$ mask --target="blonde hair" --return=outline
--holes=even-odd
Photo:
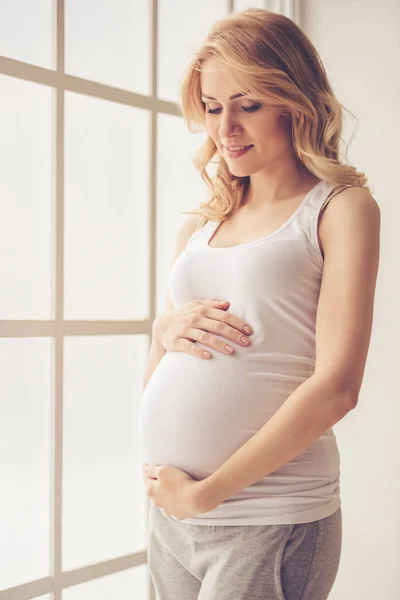
[[[238,13],[233,13],[215,22],[204,41],[185,71],[180,83],[181,109],[184,120],[191,133],[205,130],[205,105],[201,98],[200,74],[204,62],[211,57],[216,57],[228,71],[230,78],[242,93],[250,93],[274,105],[283,118],[290,119],[294,152],[306,169],[321,180],[364,187],[370,192],[365,175],[343,161],[339,154],[339,143],[342,139],[342,109],[346,110],[335,96],[318,52],[304,33],[293,21],[283,15],[262,9],[251,8]],[[198,214],[203,217],[196,229],[202,227],[207,220],[223,220],[238,208],[249,186],[250,176],[238,177],[231,173],[224,159],[218,161],[215,176],[211,179],[206,169],[219,149],[209,136],[193,156],[193,164],[211,190],[210,197],[194,211],[181,211],[186,214]]]

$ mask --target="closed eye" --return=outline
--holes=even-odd
[[[254,112],[260,108],[261,108],[261,104],[258,103],[249,107],[240,107],[246,112]],[[220,108],[216,109],[208,109],[206,112],[210,114],[219,114]]]

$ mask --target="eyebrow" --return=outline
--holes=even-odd
[[[238,94],[231,95],[229,99],[232,100],[233,100],[240,97],[247,95],[247,94],[238,93]],[[202,97],[204,97],[211,100],[217,100],[217,99],[211,96],[205,95],[207,94],[202,94]]]

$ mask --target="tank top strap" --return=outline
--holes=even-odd
[[[187,247],[192,244],[198,241],[202,243],[204,242],[207,243],[209,238],[212,236],[213,232],[219,224],[219,221],[214,221],[208,220],[201,228],[196,230],[190,237],[187,243]]]
[[[343,184],[333,181],[321,180],[317,186],[311,191],[303,209],[296,215],[296,221],[297,221],[306,227],[310,225],[313,227],[318,220],[320,214],[331,200],[338,194],[345,189],[352,186],[348,184]]]
[[[221,223],[221,221],[213,221],[209,220],[205,225],[203,229],[204,231],[204,235],[205,243],[208,244],[209,240],[210,240],[214,233]]]
[[[322,267],[323,259],[319,243],[318,235],[319,219],[322,212],[333,198],[342,191],[348,187],[353,187],[349,184],[342,184],[335,182],[321,180],[309,197],[303,208],[298,214],[296,218],[296,228],[302,232],[308,239],[314,251],[314,254],[317,258],[319,267]]]
[[[324,185],[318,189],[316,194],[312,196],[311,202],[315,209],[318,214],[324,210],[329,202],[338,194],[345,189],[349,187],[354,187],[350,184],[341,184],[337,182],[332,182],[324,181]]]

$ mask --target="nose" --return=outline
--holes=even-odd
[[[231,137],[236,135],[240,135],[242,132],[242,128],[239,123],[236,122],[235,119],[226,112],[225,115],[222,115],[221,118],[219,130],[219,136],[220,140],[227,140]]]

